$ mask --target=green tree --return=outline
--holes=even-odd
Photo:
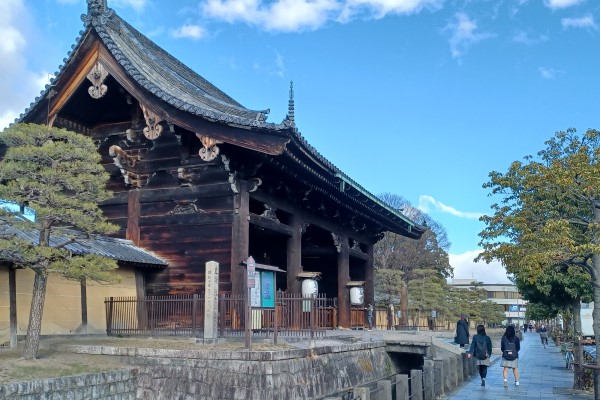
[[[486,260],[497,259],[504,264],[508,272],[523,276],[530,282],[534,282],[552,266],[578,266],[591,277],[595,304],[600,304],[600,132],[590,129],[580,138],[574,130],[556,133],[546,144],[546,148],[538,153],[537,159],[526,157],[524,163],[514,161],[506,174],[495,172],[490,173],[490,182],[483,186],[491,189],[491,194],[503,196],[502,205],[493,204],[494,215],[481,217],[488,227],[480,234],[484,251],[480,257]],[[593,311],[595,336],[600,338],[600,306]],[[600,399],[600,376],[596,376],[595,396]],[[600,350],[600,341],[596,341],[597,350]]]
[[[0,257],[18,266],[32,269],[35,273],[29,322],[23,355],[25,359],[37,358],[48,274],[59,274],[68,278],[78,280],[89,279],[102,282],[113,282],[116,275],[109,273],[117,267],[116,261],[96,256],[73,256],[63,247],[74,239],[74,228],[78,235],[108,234],[116,231],[117,227],[107,222],[98,206],[99,202],[108,199],[113,195],[105,189],[108,175],[100,163],[100,157],[93,142],[90,138],[65,130],[30,124],[15,124],[0,134],[0,142],[8,148],[0,166],[0,198],[17,205],[25,205],[35,211],[35,220],[24,219],[21,214],[6,207],[2,209],[5,226],[0,237]],[[11,227],[34,233],[39,237],[35,242],[21,239],[15,235]],[[51,246],[51,240],[62,238],[59,244]]]
[[[395,269],[387,269],[381,268],[376,270],[375,271],[375,291],[379,300],[384,302],[386,305],[392,302],[397,302],[398,298],[400,295],[400,289],[402,285],[402,271]]]
[[[445,297],[447,289],[447,285],[443,277],[433,269],[419,269],[414,271],[414,278],[408,283],[409,307],[413,312],[413,320],[417,325],[421,317],[422,313],[429,314],[433,310],[440,312],[446,311]]]
[[[506,318],[503,305],[492,302],[492,301],[487,300],[480,303],[480,315],[482,323],[488,327],[496,325],[500,325]]]

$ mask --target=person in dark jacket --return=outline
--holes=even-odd
[[[477,333],[472,339],[470,348],[468,354],[468,358],[475,356],[481,379],[481,386],[485,386],[486,379],[487,373],[487,369],[490,365],[490,356],[492,353],[492,343],[490,337],[486,333],[484,325],[477,325]],[[486,354],[486,358],[484,359],[477,357],[476,351],[478,342],[483,343],[485,348]]]
[[[501,365],[503,369],[504,386],[507,386],[508,369],[512,368],[514,377],[516,386],[519,386],[518,357],[518,353],[520,349],[520,342],[519,338],[515,335],[515,329],[513,325],[509,325],[506,329],[505,334],[501,337],[501,342],[502,360]],[[507,351],[512,346],[513,342],[516,353],[513,357],[509,357]]]
[[[455,343],[459,344],[462,349],[469,344],[469,325],[466,319],[466,315],[463,314],[457,322],[456,330]]]

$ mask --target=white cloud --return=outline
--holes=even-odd
[[[171,32],[171,36],[175,38],[190,38],[196,40],[198,40],[202,38],[206,35],[206,31],[201,27],[197,25],[192,25],[186,24],[175,30]]]
[[[519,43],[527,45],[532,45],[548,41],[548,35],[539,35],[535,36],[525,31],[518,31],[513,37],[513,41]]]
[[[487,283],[509,283],[510,281],[507,276],[506,271],[500,262],[494,261],[488,264],[484,262],[475,263],[473,260],[480,254],[481,250],[475,250],[459,254],[449,254],[449,261],[454,270],[454,279],[471,279]]]
[[[209,0],[201,6],[205,16],[223,20],[230,23],[239,22],[244,22],[250,25],[260,26],[267,31],[279,31],[286,32],[308,30],[312,30],[321,26],[331,17],[330,13],[338,9],[340,5],[334,0],[279,0],[270,4],[265,4],[260,0]]]
[[[351,20],[353,16],[361,13],[361,11],[365,11],[374,18],[382,18],[387,15],[392,14],[412,14],[420,12],[425,8],[436,10],[442,7],[444,0],[347,0],[344,4],[338,20],[344,22]]]
[[[460,12],[454,14],[455,20],[449,23],[443,30],[445,32],[450,32],[450,36],[449,40],[452,56],[453,58],[458,59],[474,44],[493,37],[495,35],[484,32],[477,32],[478,27],[476,21],[470,18],[467,14]]]
[[[456,210],[455,208],[448,206],[432,197],[428,195],[419,195],[419,200],[417,208],[423,212],[428,213],[432,208],[439,212],[450,214],[461,218],[472,219],[478,219],[484,214],[476,212],[467,212]]]
[[[112,8],[129,8],[127,7],[133,8],[137,12],[141,12],[145,9],[148,4],[148,0],[110,0],[108,6]]]
[[[277,0],[273,2],[268,2],[261,0],[207,0],[200,6],[204,16],[232,23],[243,22],[270,31],[291,32],[317,29],[330,21],[348,22],[357,17],[380,18],[390,14],[406,14],[417,13],[426,8],[434,10],[438,9],[443,5],[443,0]]]
[[[553,80],[560,76],[564,74],[564,72],[562,71],[551,68],[545,67],[540,67],[539,66],[538,71],[543,79]]]
[[[47,82],[47,73],[40,74],[32,72],[26,60],[25,53],[29,44],[28,38],[31,19],[30,15],[22,0],[2,0],[0,4],[0,30],[3,34],[0,44],[0,93],[6,94],[0,97],[0,129],[4,128],[14,121],[40,92]]]
[[[592,15],[588,15],[578,18],[565,18],[561,19],[561,25],[563,29],[574,28],[589,28],[597,30],[598,28],[596,24]]]
[[[545,6],[550,8],[553,9],[561,9],[570,7],[579,4],[586,0],[544,0],[544,2]]]
[[[277,52],[276,57],[275,64],[276,68],[275,72],[277,76],[283,77],[285,70],[285,66],[283,56]]]

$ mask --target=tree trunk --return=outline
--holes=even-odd
[[[600,281],[600,255],[594,255],[592,261],[593,265],[592,272],[592,281],[594,304],[594,308],[592,312],[593,322],[593,330],[595,338],[596,354],[600,351]],[[596,357],[596,366],[593,370],[594,400],[600,400],[600,370],[598,369],[600,366],[600,361],[598,357]]]
[[[579,298],[574,300],[571,303],[572,312],[573,316],[573,321],[574,337],[577,338],[581,335],[582,331],[581,320],[581,302]]]
[[[47,276],[44,271],[34,270],[35,274],[29,322],[23,355],[23,358],[28,360],[35,359],[37,356],[39,345],[43,312],[47,283]]]

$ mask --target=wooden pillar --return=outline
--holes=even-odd
[[[334,239],[338,253],[337,259],[338,269],[338,326],[344,328],[350,328],[350,302],[349,289],[347,285],[350,280],[349,271],[349,249],[348,238],[344,236],[334,236]]]
[[[365,263],[365,274],[364,272],[365,279],[364,294],[365,304],[370,303],[374,305],[375,304],[374,297],[374,274],[373,251],[373,245],[368,245],[366,249],[366,253],[369,259]]]
[[[81,317],[81,327],[82,325],[81,333],[87,334],[88,317],[87,308],[87,287],[85,277],[80,281],[80,285]]]
[[[302,271],[301,260],[301,249],[302,227],[302,221],[298,214],[297,210],[295,210],[291,217],[291,221],[290,225],[293,230],[293,234],[287,241],[287,286],[286,291],[289,293],[301,293],[301,283],[297,276]]]
[[[131,240],[137,247],[140,243],[140,231],[139,227],[140,207],[140,189],[133,189],[128,192],[128,215],[126,233],[126,239]]]
[[[11,267],[8,268],[9,278],[9,314],[10,336],[10,348],[17,348],[17,314],[16,291],[16,270]]]
[[[234,196],[234,213],[232,225],[231,260],[231,285],[233,294],[244,294],[244,290],[245,269],[238,264],[249,257],[249,201],[248,182],[244,181],[238,181],[235,185],[237,192]]]

